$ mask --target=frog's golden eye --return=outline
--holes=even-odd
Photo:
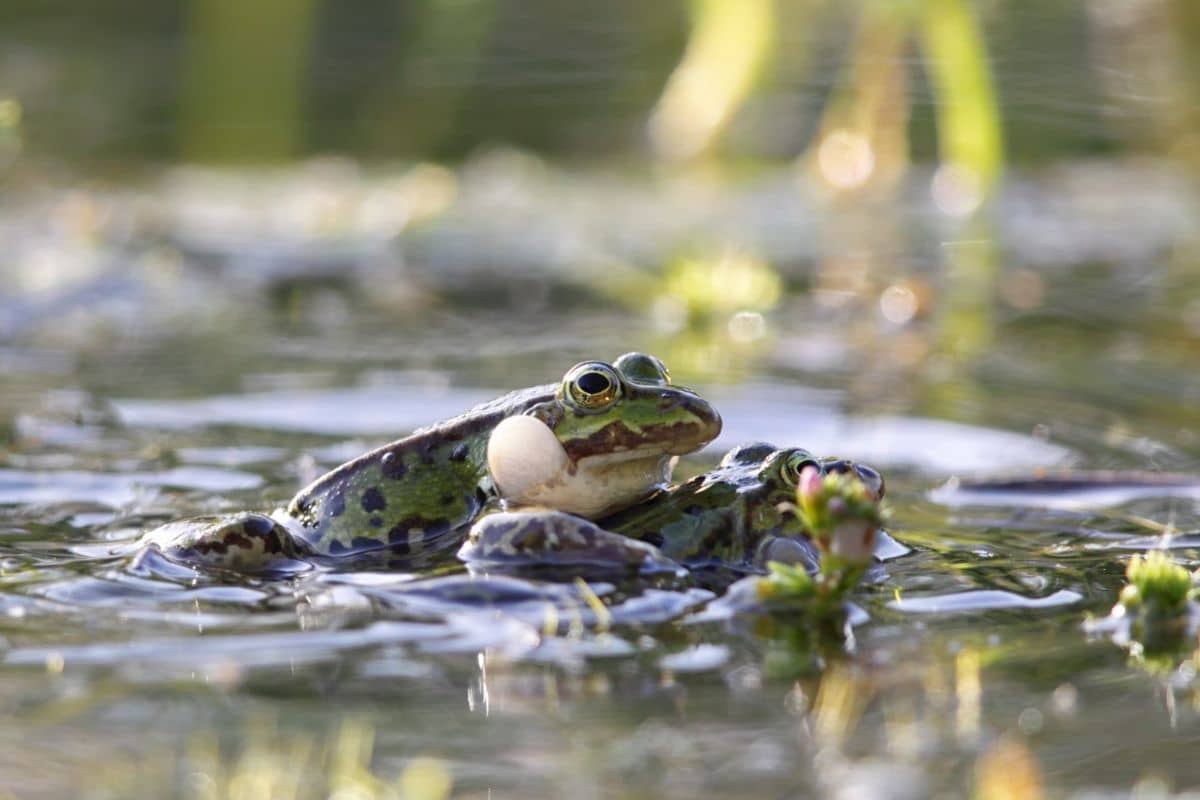
[[[612,404],[619,397],[621,384],[618,377],[612,369],[605,364],[596,362],[577,365],[564,378],[564,396],[575,405],[584,410],[598,410]]]

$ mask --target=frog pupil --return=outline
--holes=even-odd
[[[590,372],[584,374],[578,378],[577,385],[581,391],[589,395],[595,395],[604,393],[610,388],[611,384],[610,380],[604,375],[598,372]]]

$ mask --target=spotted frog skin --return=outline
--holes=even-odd
[[[853,472],[878,499],[884,495],[884,482],[879,473],[869,467],[835,459],[818,459],[806,450],[760,443],[738,447],[727,454],[717,468],[657,494],[639,504],[592,522],[554,510],[526,510],[490,515],[475,524],[458,555],[462,560],[481,565],[569,564],[634,567],[655,569],[670,565],[756,571],[768,561],[801,562],[815,567],[816,553],[799,518],[788,508],[794,503],[800,472],[810,464],[824,472]]]
[[[718,435],[722,422],[714,408],[693,391],[672,385],[666,367],[654,356],[631,352],[612,362],[582,362],[567,372],[560,383],[519,390],[369,452],[325,474],[295,496],[288,506],[270,514],[244,513],[171,523],[148,533],[141,543],[172,560],[245,570],[269,567],[273,559],[338,558],[385,550],[400,557],[452,543],[504,491],[494,474],[500,461],[524,492],[557,508],[599,517],[638,501],[669,483],[674,457],[700,448]],[[553,450],[536,486],[526,488],[519,440],[501,460],[488,446],[494,431],[515,416],[544,437],[536,446]]]

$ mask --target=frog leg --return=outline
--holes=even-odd
[[[171,522],[150,531],[143,536],[130,566],[140,567],[153,552],[173,562],[195,567],[225,569],[245,572],[295,571],[296,562],[308,555],[306,548],[294,538],[284,525],[269,515],[252,512],[236,513],[192,518]]]
[[[493,567],[512,566],[516,567],[543,566],[614,568],[645,572],[678,571],[680,566],[652,545],[604,529],[589,520],[560,511],[545,509],[527,509],[486,515],[473,524],[466,540],[458,552],[459,559],[475,566]]]

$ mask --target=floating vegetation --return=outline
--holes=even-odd
[[[1107,634],[1156,671],[1164,668],[1173,669],[1176,664],[1175,654],[1188,650],[1195,644],[1192,640],[1200,624],[1200,606],[1193,602],[1196,592],[1193,575],[1162,550],[1153,550],[1143,555],[1134,555],[1126,569],[1127,584],[1121,590],[1118,600],[1107,618],[1088,621],[1085,626],[1090,632]]]
[[[816,574],[810,574],[803,564],[769,563],[766,577],[747,579],[754,582],[757,600],[769,609],[801,611],[819,617],[839,616],[849,592],[856,586],[873,558],[879,531],[885,517],[879,498],[871,494],[861,480],[848,474],[835,472],[823,476],[815,467],[806,467],[800,476],[797,491],[797,503],[794,509],[821,554]]]
[[[1162,618],[1177,617],[1185,612],[1189,601],[1194,595],[1192,575],[1162,550],[1153,550],[1144,555],[1134,555],[1127,568],[1126,576],[1129,583],[1120,594],[1119,603],[1126,611],[1152,618]]]

